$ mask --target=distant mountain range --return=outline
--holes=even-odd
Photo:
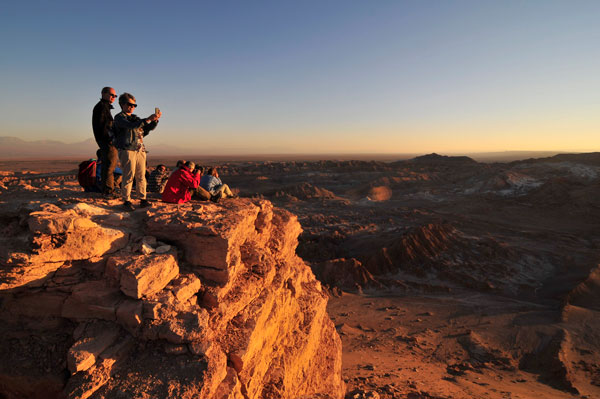
[[[94,139],[90,138],[84,141],[68,144],[63,142],[52,140],[48,140],[26,141],[16,137],[0,136],[0,159],[26,159],[30,158],[49,159],[69,158],[75,157],[84,159],[94,157],[98,147]],[[152,148],[152,155],[174,155],[184,153],[182,149],[172,146],[161,144]]]
[[[581,152],[563,151],[502,151],[500,152],[486,152],[459,154],[469,157],[479,162],[508,162],[535,158],[536,159],[546,158],[565,153],[578,154]]]
[[[519,161],[515,161],[515,163],[524,162],[548,162],[553,163],[570,162],[591,165],[600,166],[600,152],[591,152],[589,153],[567,154],[558,154],[551,157],[543,158],[538,158],[526,159]]]
[[[68,144],[59,141],[49,140],[27,141],[14,137],[0,137],[0,158],[5,159],[36,158],[44,158],[81,157],[90,157],[94,156],[97,146],[93,138],[78,143]]]
[[[473,160],[480,162],[508,162],[533,158],[544,158],[561,154],[559,159],[564,160],[579,154],[562,154],[558,151],[553,152],[545,151],[516,151],[494,152],[468,153],[449,157],[444,155],[432,154],[417,156],[419,154],[288,154],[282,153],[244,154],[238,150],[228,155],[210,148],[199,151],[203,155],[244,159],[273,159],[277,160],[294,159],[374,159],[386,161],[405,160],[413,158],[417,162],[473,162]],[[98,146],[93,138],[70,144],[54,140],[48,140],[26,141],[16,137],[0,136],[0,159],[8,160],[13,159],[45,159],[78,158],[85,159],[94,157]],[[151,157],[164,156],[177,156],[200,155],[196,149],[176,147],[166,144],[153,142],[149,147]],[[592,163],[596,161],[596,155],[588,155]]]

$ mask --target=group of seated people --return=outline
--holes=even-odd
[[[182,160],[179,160],[174,171],[170,172],[164,164],[159,164],[147,177],[147,192],[161,194],[161,198],[164,202],[181,204],[190,201],[192,198],[197,200],[218,202],[221,198],[235,198],[238,196],[232,192],[227,184],[224,184],[219,177],[218,171],[216,167],[208,168],[207,173],[203,175],[204,169],[200,166],[196,166],[194,162]],[[97,186],[91,187],[84,186],[80,181],[85,191],[99,191],[100,186],[98,177]],[[97,162],[97,175],[100,176],[101,163]],[[120,172],[119,168],[116,168],[115,173]]]
[[[220,178],[216,167],[209,168],[204,176],[203,174],[204,170],[201,166],[196,166],[194,162],[181,160],[177,162],[177,167],[173,172],[169,174],[165,166],[161,164],[150,174],[149,180],[149,191],[153,192],[161,193],[163,202],[176,203],[184,203],[194,199],[206,201],[209,200],[216,202],[222,198],[235,198],[236,196],[230,189],[227,184],[223,184]]]

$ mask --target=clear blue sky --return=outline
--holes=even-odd
[[[5,2],[0,8],[1,136],[15,136],[26,140],[51,139],[74,143],[91,137],[91,110],[105,85],[136,95],[139,116],[148,116],[157,105],[163,112],[163,120],[147,141],[149,148],[167,143],[204,153],[378,152],[382,153],[499,151],[506,150],[600,150],[600,1],[254,1],[168,2],[145,1],[95,2],[79,1]]]

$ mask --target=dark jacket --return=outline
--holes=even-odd
[[[113,107],[108,100],[101,99],[95,106],[93,109],[92,122],[93,131],[95,139],[99,147],[102,148],[106,147],[111,141],[110,133],[113,123],[113,118],[110,111]]]
[[[139,118],[138,116],[133,114],[129,116],[123,112],[121,112],[115,116],[113,127],[114,137],[113,142],[116,148],[120,150],[124,150],[135,151],[143,149],[143,144],[140,139],[140,135],[143,137],[147,136],[151,130],[152,130],[157,126],[158,122],[146,123],[144,119]]]

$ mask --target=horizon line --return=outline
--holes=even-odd
[[[380,158],[371,160],[381,160],[381,158],[386,158],[390,161],[397,160],[407,160],[411,158],[428,155],[435,154],[443,156],[471,156],[478,155],[481,157],[487,155],[491,158],[501,158],[503,154],[506,156],[522,154],[522,155],[531,154],[576,154],[595,153],[599,151],[563,151],[541,150],[504,150],[502,151],[460,152],[431,152],[381,153],[375,152],[353,153],[287,153],[283,152],[279,153],[215,154],[161,154],[152,155],[152,151],[148,152],[148,159],[158,159],[162,158],[171,159],[196,159],[201,158],[206,159],[260,161],[269,161],[269,158],[275,158],[280,161],[287,157],[293,158],[293,160],[298,160],[298,158],[306,158],[311,161],[320,160],[336,160],[335,158],[343,158],[344,161],[355,160],[364,160],[371,157]],[[0,162],[54,161],[79,161],[91,158],[74,155],[67,156],[24,156],[0,157]]]

